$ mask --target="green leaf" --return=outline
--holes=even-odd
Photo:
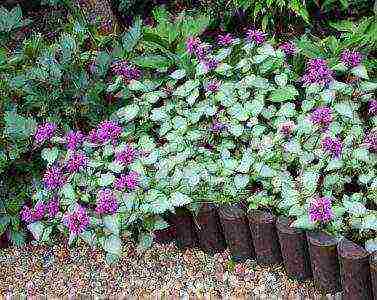
[[[98,184],[103,187],[111,185],[115,179],[115,177],[114,175],[110,173],[105,173],[107,174],[101,174],[99,178],[98,179]]]
[[[134,48],[137,44],[139,41],[142,35],[142,29],[141,31],[142,22],[140,18],[138,16],[135,21],[133,25],[130,29],[129,31],[125,32],[121,39],[123,47],[128,53],[132,52]]]
[[[288,77],[287,75],[283,73],[284,74],[279,74],[275,76],[275,80],[276,84],[280,87],[284,87],[286,86],[288,81]]]
[[[346,208],[348,213],[352,215],[361,216],[365,214],[367,210],[364,204],[362,204],[362,203],[350,200],[344,200],[343,203],[344,207]]]
[[[143,68],[162,69],[168,68],[172,66],[175,62],[173,61],[168,58],[164,56],[158,55],[150,55],[148,56],[140,56],[134,59],[133,60],[134,63],[139,66]]]
[[[192,199],[188,196],[180,192],[175,192],[171,194],[171,200],[172,204],[174,207],[178,207],[186,205],[192,202]]]
[[[307,171],[303,173],[302,179],[302,183],[304,188],[309,194],[310,195],[314,193],[317,187],[318,182],[319,178],[319,174],[316,172],[311,171]]]
[[[293,227],[305,230],[310,230],[315,228],[315,224],[313,224],[310,220],[308,215],[304,215],[299,217],[290,225]]]
[[[373,253],[373,252],[377,251],[377,238],[373,238],[375,239],[370,239],[365,242],[365,248],[369,253]]]
[[[271,94],[271,101],[274,102],[282,102],[286,101],[293,100],[299,95],[298,92],[295,87],[294,87],[290,85],[283,88],[281,88],[274,90]]]
[[[114,161],[114,162],[109,163],[107,167],[107,169],[113,172],[118,174],[122,172],[124,170],[124,166],[123,165],[119,163]]]
[[[59,149],[55,147],[51,148],[44,148],[41,153],[42,158],[47,161],[50,166],[58,157],[59,155]]]
[[[245,188],[249,182],[250,178],[249,179],[249,175],[244,175],[238,174],[234,177],[234,181],[235,187],[239,190]]]
[[[168,76],[176,80],[179,80],[185,77],[186,75],[186,71],[183,69],[178,70],[175,71],[171,74]]]
[[[61,191],[64,198],[62,199],[61,200],[63,204],[68,204],[66,205],[73,204],[76,198],[76,194],[74,189],[72,185],[69,183],[68,183],[64,185]]]
[[[334,108],[336,112],[337,112],[341,115],[345,117],[352,118],[353,116],[353,109],[351,104],[347,102],[341,102],[343,103],[339,103],[335,104]]]
[[[120,226],[116,215],[106,215],[103,217],[103,221],[105,228],[106,228],[112,233],[118,236],[120,232]]]
[[[121,109],[116,112],[116,116],[119,118],[120,122],[126,123],[131,121],[137,117],[140,110],[139,106],[136,104],[131,104],[121,108]]]
[[[112,234],[105,238],[103,244],[103,248],[106,252],[119,256],[121,255],[122,245],[120,238],[116,235]]]
[[[28,138],[33,135],[36,129],[37,125],[35,121],[31,118],[26,118],[14,112],[6,111],[4,117],[5,126],[4,130],[4,134],[8,136],[14,140],[23,140]]]
[[[140,233],[139,238],[139,242],[138,247],[142,249],[148,249],[152,244],[153,240],[153,236],[149,233]]]
[[[369,79],[368,73],[366,67],[363,65],[359,65],[351,69],[351,73],[356,76],[363,79]]]
[[[369,92],[377,90],[377,82],[361,82],[360,85],[360,90],[363,92]]]
[[[39,221],[32,223],[30,223],[27,227],[30,231],[35,239],[39,241],[41,238],[43,234],[44,229],[45,227],[43,223]]]

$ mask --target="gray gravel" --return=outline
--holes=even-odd
[[[221,297],[230,296],[256,296],[251,299],[322,299],[313,286],[311,281],[300,284],[288,278],[285,274],[282,265],[267,267],[258,266],[254,261],[250,260],[232,267],[228,252],[211,256],[204,254],[201,250],[193,249],[179,251],[173,243],[166,245],[155,244],[152,248],[140,254],[131,242],[126,242],[124,249],[124,256],[119,262],[112,266],[108,266],[105,261],[105,256],[101,250],[90,249],[85,243],[70,249],[64,241],[59,244],[52,246],[30,245],[20,248],[0,249],[0,295],[7,296],[47,296],[52,297],[73,296],[118,296],[127,295],[138,296],[157,295],[184,296],[198,296],[209,295]]]

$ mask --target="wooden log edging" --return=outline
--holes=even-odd
[[[305,233],[290,226],[290,220],[285,217],[279,217],[276,225],[283,258],[285,269],[289,277],[293,278],[301,282],[308,279],[312,277],[312,273],[309,252],[308,245]]]
[[[219,208],[219,214],[222,227],[226,241],[231,253],[233,260],[237,262],[241,262],[247,259],[255,257],[255,250],[253,244],[250,230],[247,217],[245,211],[238,205],[225,205]]]
[[[201,206],[198,214],[195,218],[195,225],[196,232],[201,249],[205,252],[211,254],[222,252],[226,249],[226,245],[224,236],[221,227],[217,209],[215,205],[206,203]]]
[[[247,232],[240,221],[242,213],[224,216],[224,211],[230,208],[219,207],[218,211],[224,235],[233,257],[237,263],[255,255],[258,262],[264,264],[271,264],[283,262],[288,276],[293,277],[300,282],[313,277],[317,287],[325,294],[343,292],[343,299],[377,299],[377,251],[371,255],[362,247],[345,239],[340,241],[322,232],[303,232],[290,227],[287,218],[283,217],[278,218],[269,212],[261,211],[253,211],[247,214],[251,237],[249,247],[236,242],[247,238]],[[241,230],[234,229],[238,223],[243,229]],[[241,254],[237,260],[237,253],[246,253],[245,257]],[[233,237],[237,232],[244,237]],[[180,231],[177,230],[177,242],[179,238]],[[228,229],[225,224],[230,221]],[[233,206],[242,209],[242,206]]]

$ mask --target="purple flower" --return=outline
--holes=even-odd
[[[226,129],[227,128],[226,124],[221,123],[217,121],[214,121],[212,125],[211,130],[212,131],[217,133]]]
[[[309,217],[312,222],[327,222],[331,220],[334,216],[332,209],[332,203],[330,198],[326,197],[318,197],[311,202],[309,208]]]
[[[218,81],[214,79],[215,80],[212,80],[207,84],[206,89],[208,92],[213,92],[213,93],[218,91],[220,87],[221,83]]]
[[[139,174],[136,172],[132,171],[128,173],[130,174],[121,174],[121,176],[114,181],[113,186],[116,190],[121,191],[126,189],[133,190],[138,186],[139,180]]]
[[[201,40],[199,38],[193,37],[188,37],[188,38],[186,42],[186,49],[189,54],[195,54],[197,50],[201,45]]]
[[[201,61],[204,65],[205,69],[208,71],[216,69],[219,64],[219,61],[213,58],[206,58]]]
[[[253,29],[249,29],[248,31],[247,29],[246,35],[247,39],[251,42],[255,42],[258,45],[260,45],[264,43],[266,39],[267,34],[261,31]]]
[[[344,50],[341,54],[340,59],[344,65],[345,65],[350,68],[358,66],[361,62],[362,60],[362,56],[360,52],[356,51],[352,51],[347,49],[348,50]]]
[[[297,49],[294,43],[292,42],[287,42],[289,41],[282,43],[279,47],[285,54],[286,56],[290,56],[294,55],[297,51]]]
[[[217,36],[217,43],[221,46],[226,46],[231,45],[234,41],[234,40],[233,36],[229,33],[225,34],[221,34]]]
[[[32,215],[32,221],[35,222],[40,220],[44,218],[45,214],[46,206],[42,203],[37,203],[34,208]]]
[[[206,55],[210,53],[211,49],[211,47],[202,43],[200,39],[195,37],[189,37],[186,42],[186,47],[187,51],[190,55],[194,55],[200,60],[204,59],[206,56]]]
[[[43,178],[43,182],[45,186],[48,190],[52,190],[60,187],[64,185],[65,181],[65,177],[64,176],[61,168],[57,166],[53,166],[45,170],[45,172]]]
[[[63,218],[63,223],[68,229],[72,235],[76,236],[82,233],[88,227],[90,223],[90,219],[87,212],[85,208],[81,206],[78,206],[75,211],[71,213],[67,213]]]
[[[134,66],[131,66],[129,62],[125,60],[120,60],[114,62],[111,67],[112,72],[116,75],[121,76],[127,81],[133,80],[137,80],[141,78],[142,74],[141,70]]]
[[[368,107],[368,111],[370,115],[377,115],[377,100],[372,100],[370,101],[369,102]]]
[[[327,84],[333,80],[333,73],[328,66],[326,61],[323,59],[310,59],[307,65],[306,72],[303,76],[302,79],[303,84],[306,85],[314,84],[315,83],[321,85]]]
[[[124,165],[128,165],[132,163],[134,161],[137,154],[137,152],[132,146],[128,145],[126,145],[126,147],[120,152],[116,154],[115,160],[120,163]]]
[[[55,132],[57,128],[56,124],[48,122],[38,126],[34,137],[37,144],[41,144],[50,139],[53,137]]]
[[[292,121],[288,121],[281,124],[280,123],[279,130],[280,132],[285,135],[288,136],[292,133],[295,127],[295,123]]]
[[[29,207],[25,205],[22,209],[20,213],[21,219],[23,221],[28,223],[32,222],[33,218],[33,213],[31,209],[30,207],[29,209]]]
[[[324,106],[316,109],[311,113],[310,118],[311,122],[324,128],[326,130],[331,123],[333,119],[332,114],[332,110],[330,107]]]
[[[84,136],[82,132],[80,131],[69,131],[71,132],[67,133],[65,137],[67,146],[66,144],[67,149],[71,150],[75,150],[80,147],[82,143],[84,140]]]
[[[96,206],[95,210],[97,214],[115,214],[118,208],[118,204],[117,199],[115,195],[111,189],[104,189],[99,191],[97,199]]]
[[[370,131],[366,136],[364,140],[365,143],[368,147],[369,151],[377,153],[377,129],[373,129],[375,130]]]
[[[96,143],[100,144],[105,143],[109,141],[113,141],[114,142],[118,139],[121,134],[123,130],[122,128],[117,122],[113,121],[103,121],[98,125],[97,129],[91,131],[89,135],[89,139],[92,143]]]
[[[79,152],[75,152],[70,155],[66,164],[66,170],[67,168],[68,172],[73,173],[80,171],[86,166],[88,162],[88,158],[83,153]]]
[[[47,205],[47,210],[49,218],[54,218],[57,214],[59,211],[59,201],[57,197],[54,197],[54,199],[50,201]]]
[[[342,150],[343,145],[342,144],[341,140],[338,138],[325,137],[322,141],[321,143],[322,147],[326,152],[330,153],[333,157],[338,158],[340,157]]]

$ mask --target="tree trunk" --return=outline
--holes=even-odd
[[[116,31],[119,25],[116,17],[112,10],[110,0],[75,0],[74,2],[75,8],[79,9],[84,15],[84,16],[89,23],[93,25],[96,25],[100,33],[105,35],[113,33]]]

